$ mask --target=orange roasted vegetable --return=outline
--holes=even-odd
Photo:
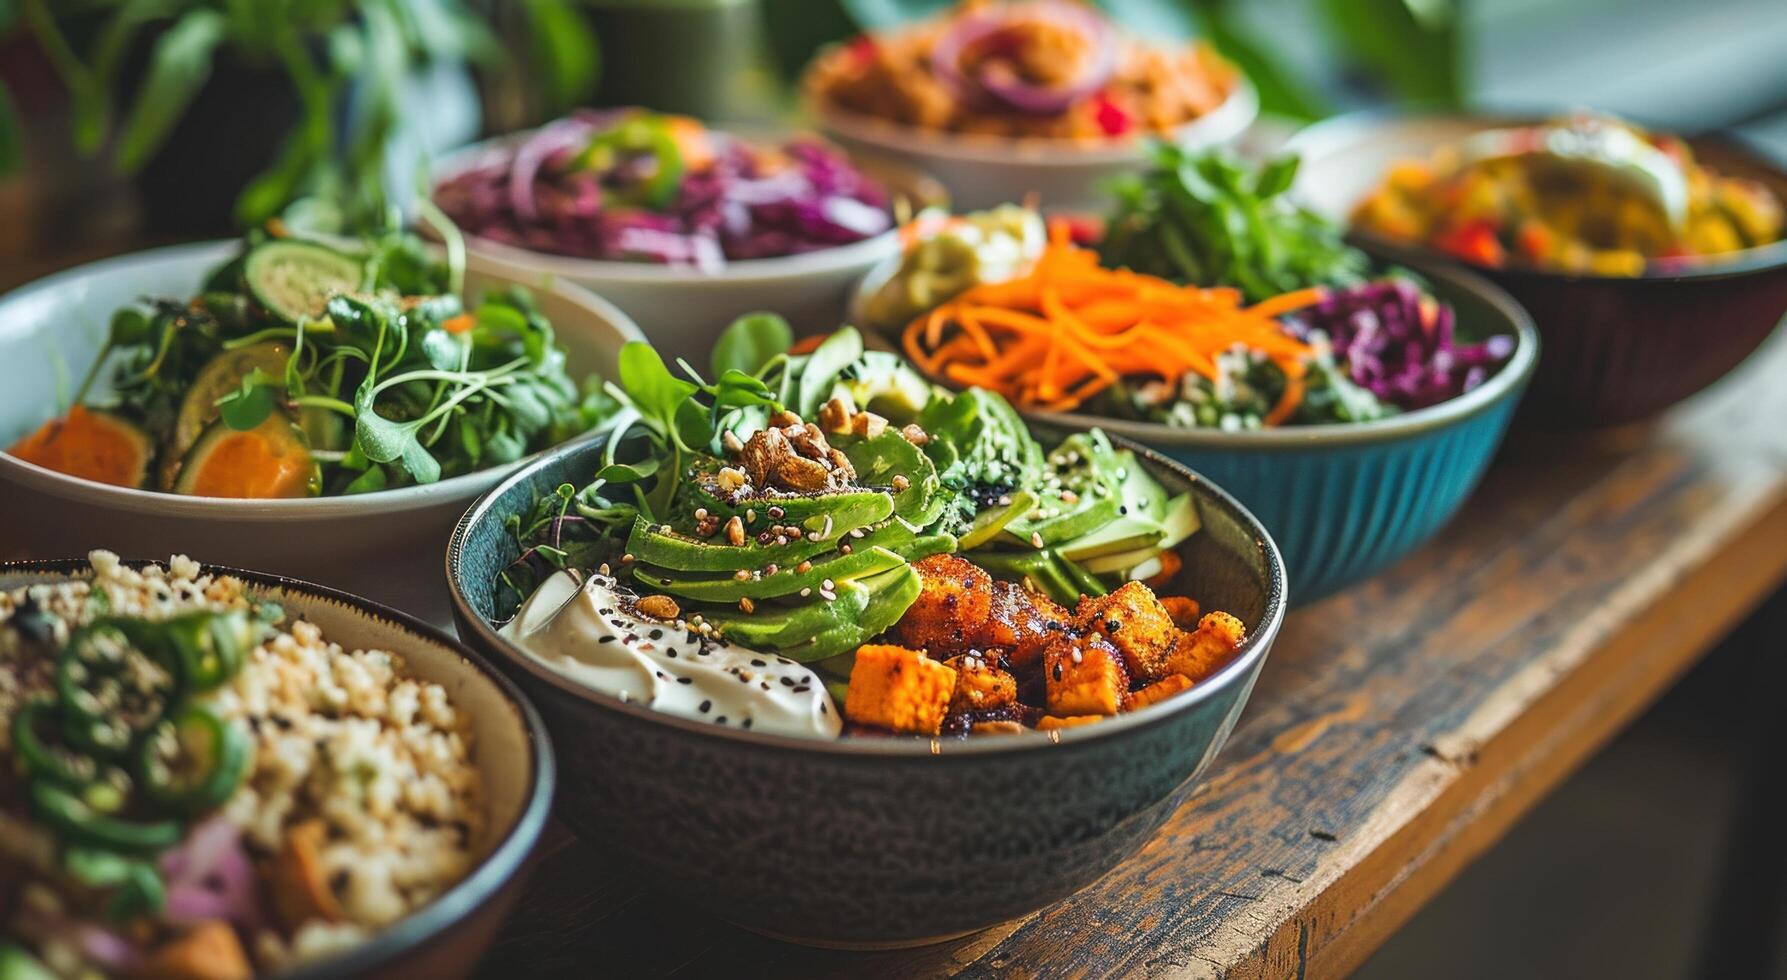
[[[934,735],[939,733],[956,686],[956,671],[942,663],[932,660],[924,652],[893,645],[864,645],[857,650],[845,700],[844,711],[848,720],[901,732]]]
[[[67,475],[113,485],[134,488],[143,486],[154,447],[147,435],[133,425],[117,416],[76,405],[65,417],[49,421],[7,450],[15,457]]]
[[[1179,634],[1165,662],[1167,672],[1181,675],[1195,683],[1200,681],[1214,673],[1230,660],[1245,638],[1245,628],[1237,618],[1225,612],[1212,612],[1203,617],[1195,631]]]
[[[248,980],[255,974],[237,935],[230,923],[219,920],[207,920],[194,926],[181,935],[157,947],[146,959],[128,971],[128,975],[136,980]]]
[[[1129,677],[1120,653],[1100,636],[1091,634],[1081,637],[1063,635],[1052,641],[1044,652],[1045,700],[1049,713],[1060,716],[1083,715],[1113,715],[1118,713],[1129,690]]]
[[[894,627],[894,635],[908,646],[924,650],[940,658],[968,652],[992,612],[993,581],[986,571],[958,556],[945,554],[926,557],[912,565],[922,579],[921,592]]]
[[[1140,679],[1153,680],[1166,674],[1165,662],[1179,632],[1169,612],[1145,584],[1131,581],[1105,596],[1083,598],[1079,605],[1076,627],[1102,636],[1120,651],[1130,674]]]

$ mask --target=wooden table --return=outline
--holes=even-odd
[[[1291,615],[1243,719],[1202,786],[1144,850],[1091,887],[1054,907],[966,939],[918,950],[858,954],[808,949],[756,937],[642,887],[625,868],[562,834],[546,850],[521,909],[483,967],[490,978],[600,971],[627,976],[907,977],[932,975],[1328,976],[1356,966],[1539,799],[1649,704],[1784,579],[1787,562],[1787,336],[1780,333],[1740,371],[1652,426],[1586,437],[1516,436],[1462,515],[1437,540],[1375,580]]]

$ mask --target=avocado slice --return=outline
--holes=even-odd
[[[867,494],[843,494],[831,496],[833,506],[818,514],[796,523],[819,535],[787,540],[786,544],[759,544],[751,537],[741,546],[730,545],[719,535],[709,539],[694,537],[648,521],[642,516],[636,519],[626,548],[641,562],[677,571],[735,572],[760,570],[770,564],[791,566],[835,548],[848,532],[885,520],[893,514],[893,499],[884,493]]]
[[[854,580],[881,573],[905,564],[906,560],[899,554],[884,548],[870,546],[814,563],[804,572],[797,571],[798,566],[778,569],[774,575],[762,574],[740,580],[733,575],[696,575],[647,567],[634,567],[634,577],[645,586],[677,596],[701,601],[734,602],[741,598],[764,599],[798,595],[803,589],[817,592],[828,579],[834,583]]]
[[[1112,553],[1156,546],[1168,535],[1159,522],[1148,516],[1133,514],[1121,517],[1087,534],[1061,545],[1058,550],[1063,557],[1076,561],[1083,561]]]

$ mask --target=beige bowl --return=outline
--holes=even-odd
[[[470,267],[496,275],[516,277],[549,277],[583,286],[615,304],[636,322],[669,364],[682,357],[706,373],[714,340],[737,316],[765,310],[785,316],[801,334],[836,328],[843,315],[850,289],[870,267],[899,252],[897,229],[853,243],[796,255],[730,262],[714,273],[650,263],[587,259],[536,251],[468,234]],[[882,183],[892,200],[905,200],[913,211],[946,201],[941,184],[905,163],[852,156],[851,162]],[[436,185],[530,134],[519,133],[468,146],[442,159],[433,172]],[[719,127],[756,141],[787,140],[793,132],[748,127]]]
[[[813,103],[809,108],[828,137],[866,158],[874,156],[903,163],[933,174],[947,190],[954,207],[960,210],[981,210],[1035,195],[1046,211],[1104,211],[1110,202],[1100,187],[1112,177],[1143,170],[1150,164],[1145,141],[1135,140],[1105,144],[1046,139],[1025,139],[929,130]],[[1256,91],[1244,78],[1238,78],[1234,91],[1214,110],[1172,132],[1171,141],[1189,149],[1232,144],[1257,118],[1259,106]]]
[[[555,755],[539,715],[512,683],[485,661],[443,633],[395,611],[333,590],[272,575],[208,566],[204,570],[242,578],[257,599],[279,603],[290,619],[305,619],[317,625],[326,639],[349,649],[382,649],[402,656],[409,676],[444,687],[457,710],[470,719],[473,761],[483,778],[485,831],[474,843],[475,859],[471,873],[427,905],[342,954],[279,975],[286,980],[380,976],[447,978],[468,976],[513,909],[525,880],[527,861],[546,825],[556,783]],[[91,577],[85,558],[0,563],[0,590]]]
[[[352,496],[263,501],[202,498],[110,486],[61,474],[0,453],[0,559],[61,557],[103,547],[135,559],[185,553],[201,561],[263,569],[363,594],[443,626],[451,621],[439,563],[454,522],[470,503],[514,466],[498,467],[425,485]],[[59,273],[0,297],[0,447],[10,444],[61,411],[73,386],[102,345],[113,310],[145,296],[188,296],[196,293],[205,274],[234,253],[232,241],[177,246],[120,256]],[[642,336],[629,318],[607,302],[573,285],[519,272],[507,274],[486,269],[467,274],[469,293],[515,284],[529,286],[565,348],[573,377],[596,371],[612,378],[620,347]]]

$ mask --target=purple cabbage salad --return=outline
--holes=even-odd
[[[1455,314],[1451,307],[1434,299],[1408,278],[1395,276],[1352,287],[1329,291],[1320,301],[1285,318],[1287,332],[1309,343],[1315,330],[1326,336],[1335,361],[1350,380],[1383,402],[1405,411],[1445,402],[1479,386],[1514,352],[1515,337],[1499,334],[1475,343],[1460,343],[1455,334]]]
[[[894,225],[885,191],[835,150],[813,139],[799,138],[769,147],[706,128],[691,118],[627,109],[580,112],[542,127],[515,142],[494,148],[435,187],[435,202],[467,232],[494,241],[542,252],[583,258],[667,264],[714,272],[729,262],[793,255],[844,245],[888,232]]]
[[[1515,338],[1500,334],[1478,342],[1460,342],[1456,336],[1454,311],[1407,278],[1394,276],[1353,286],[1325,288],[1322,299],[1280,319],[1285,333],[1309,345],[1300,394],[1282,425],[1297,426],[1367,422],[1447,401],[1480,385],[1514,352]],[[1096,397],[1091,407],[1098,413],[1185,428],[1217,428],[1233,431],[1261,429],[1288,389],[1289,379],[1265,352],[1238,347],[1215,358],[1216,379],[1189,371],[1175,382],[1126,380]]]

